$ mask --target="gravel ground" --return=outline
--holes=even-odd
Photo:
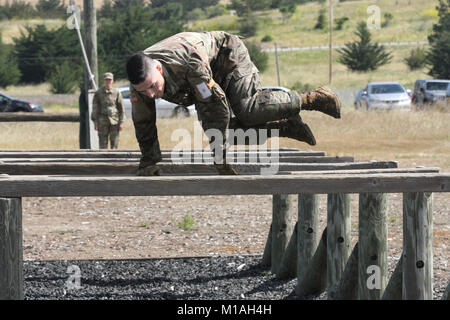
[[[288,280],[278,280],[271,274],[269,269],[260,265],[261,256],[245,256],[209,257],[131,260],[71,260],[49,261],[24,261],[25,299],[79,300],[90,299],[139,300],[193,300],[289,300],[298,299],[295,294],[296,279]],[[446,287],[446,278],[434,277],[434,299],[441,299]],[[389,258],[388,263],[389,278],[393,271],[397,261]],[[302,298],[306,300],[326,300],[328,294],[324,293],[319,296]]]

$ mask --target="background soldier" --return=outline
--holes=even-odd
[[[124,108],[121,93],[112,87],[114,81],[112,73],[104,73],[104,87],[100,88],[95,94],[93,100],[93,109],[91,118],[95,125],[95,128],[98,132],[100,149],[108,149],[108,137],[109,137],[111,149],[117,149],[119,142],[119,134],[123,127],[124,115]]]
[[[134,125],[142,156],[137,175],[159,175],[159,168],[155,165],[162,159],[157,135],[156,122],[155,99],[161,98],[177,104],[187,106],[195,103],[199,120],[205,132],[209,129],[217,129],[222,133],[223,141],[214,141],[214,136],[209,137],[211,144],[221,144],[222,150],[221,161],[216,161],[218,156],[214,154],[216,167],[221,174],[236,174],[232,168],[224,162],[226,135],[226,128],[232,127],[279,129],[281,136],[293,138],[314,145],[315,139],[310,129],[302,120],[299,114],[300,110],[317,110],[336,118],[340,118],[341,103],[336,95],[323,87],[307,93],[262,90],[258,70],[251,60],[246,47],[239,37],[222,31],[199,33],[188,32],[177,34],[159,42],[143,51],[132,56],[127,63],[127,73],[130,83],[130,100],[132,104]],[[230,107],[236,117],[230,123]]]

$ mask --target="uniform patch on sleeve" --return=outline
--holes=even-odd
[[[199,83],[201,84],[196,85],[196,88],[202,98],[202,99],[206,99],[210,97],[212,94],[210,89],[206,83],[205,82]]]
[[[138,101],[137,95],[133,93],[130,93],[129,95],[130,101],[135,103],[136,102]]]

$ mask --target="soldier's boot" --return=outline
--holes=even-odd
[[[302,120],[299,114],[288,119],[284,119],[279,121],[274,122],[270,122],[266,124],[266,129],[279,129],[279,137],[286,137],[298,140],[309,144],[310,145],[316,145],[316,140],[311,130],[307,124],[302,121]]]
[[[341,118],[341,102],[338,96],[329,89],[324,87],[320,87],[313,91],[300,94],[302,102],[301,106],[302,110],[310,110],[319,111],[331,116],[335,118]]]

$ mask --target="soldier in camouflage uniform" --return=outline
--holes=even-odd
[[[93,109],[91,118],[95,125],[95,128],[98,132],[100,149],[108,149],[108,137],[110,141],[110,149],[117,149],[119,144],[119,135],[123,127],[124,115],[124,107],[121,93],[112,87],[113,81],[114,81],[112,73],[104,73],[104,87],[100,88],[95,94],[93,100]]]
[[[136,53],[127,62],[127,72],[130,83],[130,99],[132,103],[132,115],[137,138],[142,154],[138,175],[156,175],[160,173],[157,164],[162,159],[157,135],[155,103],[155,98],[161,98],[177,104],[186,106],[195,104],[198,116],[204,130],[217,129],[223,134],[225,145],[226,131],[230,124],[230,107],[236,117],[231,121],[232,127],[280,129],[280,136],[290,137],[314,145],[315,139],[310,129],[301,119],[299,114],[300,110],[316,110],[340,119],[340,102],[337,96],[323,87],[307,93],[262,90],[258,70],[250,59],[247,48],[239,37],[222,31],[200,33],[185,32],[177,34],[159,42],[141,52]],[[236,174],[228,164],[215,165],[221,174]],[[210,143],[214,142],[214,137],[210,137]]]

